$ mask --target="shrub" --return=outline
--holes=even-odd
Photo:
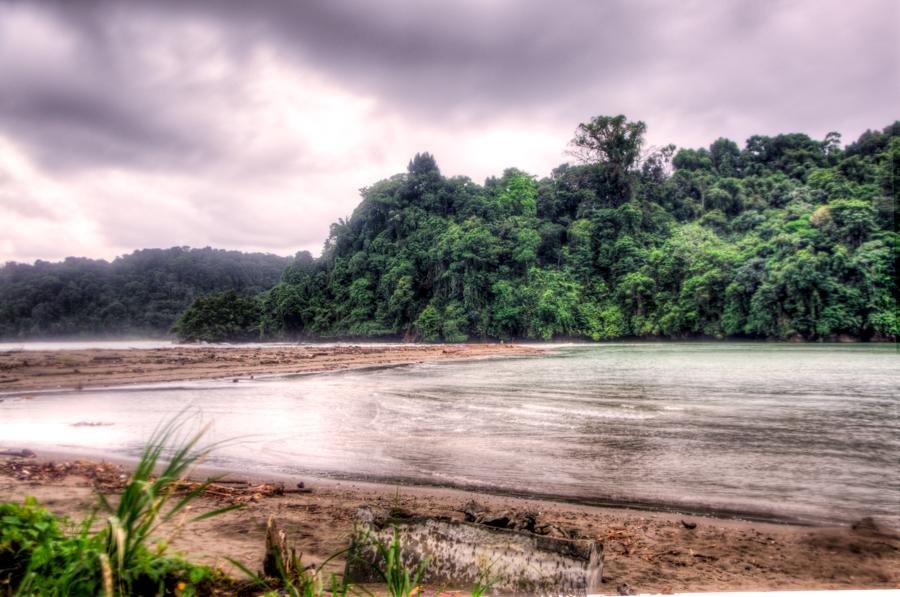
[[[165,542],[150,548],[151,538],[163,523],[170,520],[205,489],[209,482],[203,483],[186,495],[176,496],[174,492],[176,483],[196,461],[207,453],[209,448],[197,449],[202,431],[181,442],[176,441],[183,422],[179,416],[159,428],[150,439],[116,507],[101,496],[101,508],[109,514],[104,527],[95,533],[91,529],[97,518],[93,515],[84,520],[73,534],[60,529],[69,522],[52,516],[31,497],[22,504],[0,504],[0,582],[16,594],[49,596],[112,595],[157,595],[176,594],[186,596],[208,593],[212,584],[229,582],[220,572],[165,554]],[[231,506],[205,513],[190,520],[201,520],[235,508]],[[164,454],[171,452],[159,475],[152,476]]]
[[[180,340],[190,342],[221,342],[258,340],[260,336],[261,310],[255,299],[243,297],[233,291],[198,297],[179,317],[172,329]]]

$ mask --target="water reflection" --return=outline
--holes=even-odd
[[[38,395],[32,400],[7,398],[0,406],[0,443],[19,446],[79,447],[134,455],[158,421],[192,403],[213,426],[211,439],[242,437],[214,454],[214,463],[229,467],[373,479],[397,479],[600,501],[660,502],[687,508],[704,507],[842,521],[870,514],[899,518],[900,492],[895,483],[900,447],[900,414],[898,410],[898,355],[891,346],[838,346],[726,344],[637,344],[562,348],[557,355],[539,359],[431,364],[366,372],[260,380],[244,383],[205,382],[131,391],[94,391],[60,395]],[[72,427],[76,421],[110,421],[111,427]]]

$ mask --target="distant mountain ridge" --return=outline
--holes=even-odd
[[[292,258],[260,253],[248,253],[208,248],[173,247],[166,249],[142,249],[109,261],[70,257],[61,262],[38,261],[33,264],[8,263],[0,268],[0,338],[139,335],[150,336],[166,335],[179,314],[199,296],[215,292],[230,291],[255,296],[278,282],[285,267],[292,262]]]

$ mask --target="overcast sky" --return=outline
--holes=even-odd
[[[742,142],[755,133],[805,132],[819,139],[835,129],[849,142],[868,128],[881,128],[900,116],[900,49],[896,33],[900,12],[898,0],[581,0],[418,0],[148,1],[0,2],[0,261],[58,260],[68,255],[108,258],[139,248],[191,245],[291,254],[302,249],[319,253],[331,222],[349,215],[360,200],[358,189],[403,170],[416,151],[432,151],[445,175],[464,174],[479,182],[511,165],[542,177],[568,158],[564,152],[577,124],[597,114],[620,114],[647,122],[649,143],[704,147],[721,135]]]

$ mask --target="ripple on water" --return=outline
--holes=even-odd
[[[769,513],[812,519],[849,520],[872,514],[899,521],[900,488],[892,483],[900,453],[900,358],[892,347],[701,343],[623,344],[563,347],[543,358],[436,363],[331,376],[310,376],[232,384],[197,383],[175,389],[45,395],[0,403],[0,437],[4,445],[65,447],[133,455],[159,421],[192,404],[212,426],[210,439],[241,438],[218,449],[211,462],[239,468],[289,471],[352,478],[373,478],[488,488],[595,501],[610,499]],[[84,419],[115,423],[103,428],[72,427]]]

